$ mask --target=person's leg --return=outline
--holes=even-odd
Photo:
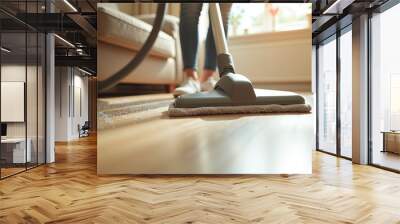
[[[198,27],[199,19],[202,8],[202,3],[181,3],[180,16],[180,21],[179,28],[181,45],[183,61],[184,69],[184,73],[189,77],[191,77],[196,80],[198,79],[197,74],[197,64],[198,42]]]
[[[212,28],[210,23],[206,39],[206,45],[205,62],[204,66],[203,71],[200,78],[200,82],[204,82],[208,80],[210,77],[214,75],[216,70],[217,64],[217,56],[215,44],[213,36]],[[232,3],[219,3],[220,7],[223,25],[224,26],[225,36],[227,37],[228,30],[229,16],[232,5]]]
[[[184,69],[184,73],[186,76],[185,81],[177,88],[173,92],[174,97],[182,95],[199,92],[201,90],[200,85],[198,80],[197,69],[198,36],[198,27],[199,19],[202,8],[202,3],[181,3],[180,17],[180,21],[179,28],[183,63]]]

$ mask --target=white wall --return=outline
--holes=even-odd
[[[55,110],[55,122],[56,124],[55,141],[69,141],[79,138],[78,125],[83,125],[88,119],[88,78],[83,76],[83,73],[74,68],[68,67],[56,67],[56,79]]]
[[[16,82],[14,81],[21,82],[25,82],[26,69],[25,65],[12,64],[8,64],[6,65],[2,65],[1,68],[1,81],[4,82]],[[25,136],[25,126],[24,122],[11,122],[13,123],[8,123],[7,128],[8,136],[11,137],[21,137]],[[27,70],[31,70],[33,68],[28,66]],[[1,110],[5,110],[8,108],[1,108]],[[3,95],[2,98],[4,97]]]
[[[74,90],[72,98],[74,102],[70,104],[74,104],[74,107],[72,109],[72,116],[71,125],[72,129],[71,132],[72,138],[76,138],[79,137],[78,126],[79,125],[83,125],[85,121],[88,121],[88,78],[86,77],[81,76],[82,73],[77,74],[79,75],[74,74],[74,80],[73,84],[74,86]],[[77,70],[74,71],[77,72]]]
[[[263,34],[258,34],[234,38],[230,38],[230,51],[233,56],[237,72],[245,74],[248,77],[255,83],[287,83],[306,82],[311,85],[311,30],[299,30],[295,31],[279,32]]]
[[[311,91],[312,70],[311,65],[312,61],[311,30],[301,30],[255,34],[235,37],[231,37],[228,42],[230,52],[233,56],[236,72],[246,75],[254,84],[261,86],[271,84],[304,84],[307,91]],[[202,68],[204,61],[204,41],[200,43],[199,56],[199,68]]]
[[[26,72],[28,75],[29,85],[36,85],[36,81],[31,80],[30,76],[34,74],[36,77],[36,67],[32,66],[28,66],[16,64],[6,64],[1,66],[1,81],[22,82],[26,83]],[[7,126],[7,133],[8,137],[25,137],[25,130],[26,122],[9,122]],[[27,98],[28,96],[27,103],[29,104],[34,101],[35,103],[34,105],[27,105],[36,108],[36,94],[36,89],[27,88],[28,92],[27,93]],[[31,132],[30,129],[33,128],[36,130],[36,126],[30,122],[34,121],[36,125],[36,114],[28,113],[27,116],[29,124],[28,125],[28,137]],[[5,110],[8,108],[1,108],[1,110]],[[28,108],[27,111],[31,112]],[[30,92],[31,89],[34,92]]]
[[[88,120],[88,81],[88,77],[86,76],[84,77],[80,75],[75,75],[75,86],[81,88],[82,92],[82,99],[81,97],[82,103],[82,116],[78,117],[80,118],[80,122],[84,122]],[[82,74],[81,72],[80,74]]]
[[[1,110],[1,122],[24,122],[24,110],[25,104],[24,106],[25,98],[24,94],[25,92],[25,82],[7,82],[1,81],[1,108],[5,108]]]

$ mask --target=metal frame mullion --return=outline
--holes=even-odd
[[[341,32],[339,28],[336,32],[336,152],[337,156],[341,157],[341,109],[340,105],[341,101],[341,87],[340,89],[341,81],[341,68],[340,59],[341,61],[340,54],[340,40]]]
[[[27,150],[28,146],[27,138],[28,126],[27,128],[28,123],[27,114],[27,94],[28,84],[27,86],[28,78],[28,33],[28,26],[25,22],[26,25],[25,26],[25,86],[24,91],[25,89],[24,97],[25,95],[24,104],[24,110],[25,130],[25,170],[28,170],[27,160],[28,158]],[[27,12],[27,0],[25,2],[25,12]],[[25,21],[27,20],[27,13],[25,13]]]
[[[1,71],[2,63],[1,65],[2,60],[1,51],[0,53],[0,124],[2,124],[1,119],[1,108],[2,110],[1,105],[1,83],[2,75]],[[0,143],[0,181],[2,178],[2,167],[1,159],[2,157],[1,158],[2,147]],[[2,29],[2,23],[0,23],[0,48],[2,45],[2,34],[1,29],[2,31],[1,27]],[[1,133],[0,135],[1,137]]]
[[[367,104],[368,109],[367,114],[368,120],[367,128],[368,130],[368,151],[367,162],[369,165],[373,165],[373,157],[372,126],[372,65],[371,61],[372,53],[372,28],[371,24],[372,16],[372,12],[368,12],[368,33],[367,31],[368,37],[367,36],[368,42],[368,49],[367,62],[368,66],[367,75],[368,91],[367,89],[368,95],[368,101],[367,99],[368,105]]]
[[[43,55],[42,60],[44,59],[44,64],[42,70],[42,81],[44,85],[44,100],[43,98],[44,106],[44,133],[44,137],[43,135],[44,143],[44,159],[43,164],[47,164],[47,152],[48,150],[47,145],[48,147],[47,128],[48,123],[47,120],[47,105],[48,107],[47,100],[47,91],[48,93],[47,86],[48,88],[47,82],[48,78],[47,61],[47,53],[48,35],[50,35],[46,32],[44,32],[44,43],[42,41],[42,44],[44,44],[44,49],[42,51]],[[48,1],[46,0],[45,3],[45,13],[48,13]]]
[[[315,111],[316,115],[316,149],[319,150],[319,44],[316,44],[316,54],[315,58],[316,64],[315,70],[316,72],[315,76],[316,86],[315,84],[316,90],[315,90],[316,92],[315,107],[316,107]]]
[[[36,32],[36,166],[40,165],[39,164],[39,34],[40,33]],[[37,0],[36,3],[36,13],[39,13],[39,1]]]

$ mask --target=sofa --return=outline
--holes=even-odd
[[[98,35],[97,39],[98,43],[98,52],[97,56],[98,80],[103,80],[109,77],[125,65],[133,58],[143,45],[152,29],[152,24],[155,18],[154,14],[134,16],[127,11],[121,8],[122,4],[108,3],[98,4],[98,14],[97,19]],[[136,84],[153,84],[174,85],[179,83],[183,80],[181,53],[179,35],[179,18],[167,14],[164,20],[164,25],[158,36],[152,49],[142,63],[131,74],[121,81],[121,83]]]

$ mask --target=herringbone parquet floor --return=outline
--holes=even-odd
[[[57,163],[40,167],[10,178],[0,181],[0,223],[173,223],[382,223],[400,223],[400,175],[371,167],[354,165],[348,161],[317,152],[313,154],[313,175],[213,176],[104,176],[100,177],[96,175],[96,139],[92,137],[80,141],[57,145]]]

